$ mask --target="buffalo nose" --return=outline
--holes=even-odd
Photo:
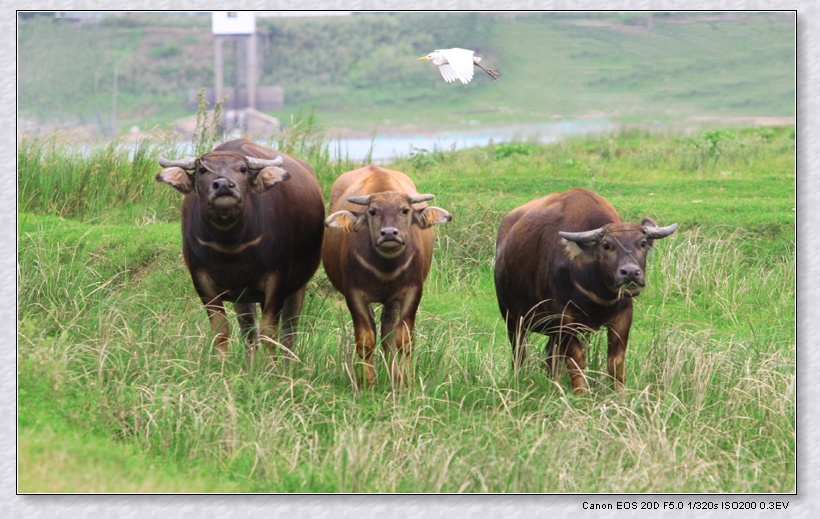
[[[641,279],[643,274],[640,268],[636,265],[628,265],[620,268],[620,274],[625,281],[636,281]]]
[[[399,232],[397,228],[393,227],[385,227],[381,229],[380,233],[382,237],[390,237],[390,236],[394,237],[398,236]]]
[[[235,183],[228,179],[222,178],[218,178],[212,182],[212,190],[218,193],[218,192],[223,191],[228,192],[235,187]]]

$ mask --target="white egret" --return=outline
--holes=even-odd
[[[499,78],[499,73],[486,68],[479,63],[481,58],[474,55],[474,51],[466,49],[456,48],[450,49],[442,49],[436,50],[417,60],[432,60],[434,65],[438,66],[441,73],[446,82],[450,83],[457,79],[466,84],[472,80],[474,73],[474,65],[483,70],[495,80]]]

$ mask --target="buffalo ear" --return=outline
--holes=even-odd
[[[568,239],[562,238],[563,243],[566,254],[571,260],[575,260],[583,262],[587,262],[592,261],[595,255],[589,253],[598,246],[598,241],[580,242],[576,242]]]
[[[583,257],[584,251],[579,244],[570,240],[562,239],[566,253],[571,260],[575,260],[576,258]]]
[[[260,170],[252,181],[251,186],[252,190],[257,193],[263,193],[277,184],[290,178],[290,173],[283,169],[275,166],[270,166]]]
[[[161,170],[155,177],[156,181],[165,183],[173,187],[182,193],[187,194],[193,191],[194,187],[191,177],[185,170],[179,167],[171,167]]]
[[[414,211],[413,222],[421,228],[424,229],[435,225],[452,221],[452,215],[442,208],[434,206],[429,206],[423,209]]]
[[[344,210],[331,214],[325,221],[325,226],[330,227],[339,228],[347,232],[356,232],[361,228],[365,220],[364,212],[355,212]]]
[[[642,220],[641,224],[644,228],[651,227],[653,228],[657,226],[656,225],[655,221],[651,218],[647,217]],[[651,237],[647,236],[647,241],[650,248],[652,247],[654,243],[654,239]]]

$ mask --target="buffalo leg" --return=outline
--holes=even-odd
[[[293,354],[299,318],[302,309],[306,291],[306,285],[285,300],[282,311],[281,318],[281,342],[285,351],[284,359],[286,364],[296,356]]]
[[[272,302],[263,306],[260,330],[260,341],[265,347],[264,349],[271,365],[275,365],[276,361],[276,351],[278,343],[279,321],[281,310],[281,304],[276,304]]]
[[[402,319],[394,330],[393,335],[395,340],[389,360],[391,371],[391,375],[394,382],[395,386],[407,386],[412,374],[411,370],[412,350],[412,345],[414,333],[415,317],[409,317],[405,319]]]
[[[374,314],[369,302],[361,293],[346,297],[346,301],[352,317],[355,335],[356,349],[361,366],[357,371],[359,383],[366,386],[372,384],[375,378],[375,366],[372,358],[376,340]]]
[[[262,316],[260,326],[260,342],[265,346],[264,348],[271,366],[275,365],[276,361],[276,351],[279,328],[279,320],[283,304],[282,299],[278,296],[279,280],[277,275],[273,274],[266,276],[263,282],[263,287],[265,295],[264,301],[261,312]],[[253,354],[250,359],[253,360]]]
[[[608,373],[613,379],[613,386],[616,391],[621,392],[624,388],[625,360],[628,338],[632,320],[632,313],[631,309],[620,314],[612,321],[608,327],[608,357],[607,361]]]
[[[228,342],[230,330],[230,326],[227,318],[225,309],[220,299],[208,301],[203,301],[207,312],[212,332],[214,344],[217,354],[221,356],[226,356],[228,349]]]
[[[213,341],[217,354],[221,356],[227,355],[230,327],[220,293],[219,292],[208,273],[202,270],[192,271],[192,278],[195,288],[206,310],[212,331]]]
[[[391,377],[396,386],[407,385],[411,372],[412,345],[414,333],[415,316],[420,300],[420,290],[410,289],[401,298],[390,301],[384,306],[381,323],[381,341],[389,362]]]
[[[239,323],[242,337],[247,341],[248,348],[258,348],[259,336],[257,328],[256,303],[235,303],[234,306],[237,315],[237,319]]]
[[[581,343],[578,338],[574,336],[570,336],[567,341],[565,360],[570,376],[572,386],[575,392],[580,393],[585,392],[588,390],[584,374],[585,366],[585,353]]]

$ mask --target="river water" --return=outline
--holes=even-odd
[[[331,141],[330,150],[332,158],[346,158],[354,160],[363,160],[370,154],[373,163],[386,163],[398,157],[407,157],[415,153],[427,151],[461,149],[488,145],[490,141],[497,143],[514,141],[525,142],[551,143],[565,138],[600,133],[609,133],[616,130],[617,125],[605,117],[577,120],[568,119],[547,123],[512,125],[443,132],[432,134],[406,135],[390,135],[360,138],[335,139]]]
[[[567,119],[553,122],[485,127],[412,135],[405,134],[393,135],[377,135],[373,137],[329,139],[330,158],[363,161],[370,155],[371,162],[379,164],[387,163],[399,157],[408,157],[414,154],[441,150],[448,151],[488,145],[491,141],[496,144],[506,142],[527,142],[550,143],[571,137],[612,133],[620,126],[606,118],[590,118],[588,119]],[[190,141],[177,143],[175,157],[190,156],[194,153]],[[88,155],[92,149],[90,145],[81,145],[78,149],[83,156]],[[128,143],[123,145],[128,148],[130,153],[134,152],[135,143]],[[271,142],[255,141],[264,146],[271,146]]]

